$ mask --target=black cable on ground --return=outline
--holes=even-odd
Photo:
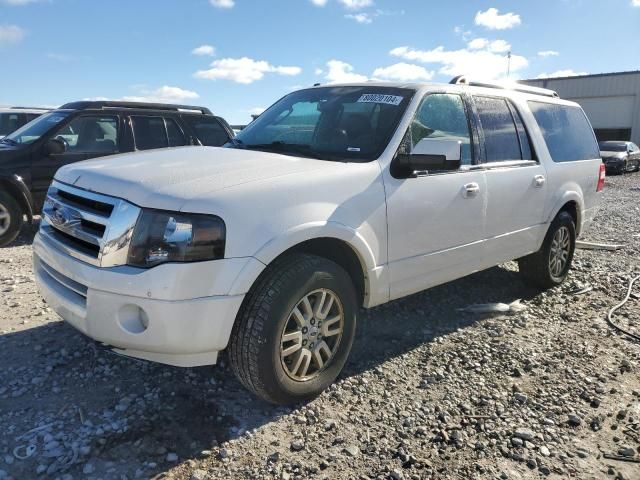
[[[627,293],[623,301],[610,309],[607,316],[607,323],[613,328],[621,333],[630,337],[635,340],[640,342],[640,335],[635,334],[628,331],[622,328],[614,323],[612,318],[614,313],[623,306],[627,303],[631,296],[633,286],[636,281],[640,279],[640,274],[634,278],[632,278],[629,284]]]

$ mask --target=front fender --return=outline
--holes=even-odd
[[[13,195],[23,208],[24,212],[27,216],[29,221],[32,221],[34,213],[34,202],[30,190],[22,178],[16,174],[7,174],[0,172],[0,187]]]

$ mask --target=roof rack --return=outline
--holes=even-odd
[[[127,108],[136,109],[158,110],[186,112],[199,112],[206,115],[211,115],[212,113],[208,108],[204,107],[184,105],[155,103],[116,101],[79,101],[65,104],[58,108],[63,109],[70,109],[79,110],[92,108],[93,109]]]
[[[559,98],[559,94],[555,91],[549,89],[534,87],[516,83],[512,84],[507,84],[487,82],[481,82],[469,81],[464,74],[453,78],[450,82],[450,84],[461,85],[508,90],[537,95],[555,98]]]
[[[46,111],[51,110],[50,108],[38,107],[33,107],[17,106],[13,106],[8,108],[15,110],[37,110]]]

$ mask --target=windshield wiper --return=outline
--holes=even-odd
[[[0,139],[0,142],[9,144],[14,145],[18,145],[18,141],[17,143],[16,141],[5,137],[6,138]]]
[[[331,160],[331,158],[327,158],[327,156],[319,154],[310,147],[310,145],[298,144],[292,144],[280,141],[274,141],[274,142],[262,144],[246,144],[242,146],[247,149],[271,151],[269,152],[288,154],[286,153],[297,154],[316,159],[325,160]]]

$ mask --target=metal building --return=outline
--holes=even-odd
[[[526,80],[520,82],[533,86],[546,88],[557,91],[561,98],[572,100],[580,104],[587,114],[593,126],[599,140],[625,140],[640,144],[640,71],[632,71],[574,77],[550,78]]]

